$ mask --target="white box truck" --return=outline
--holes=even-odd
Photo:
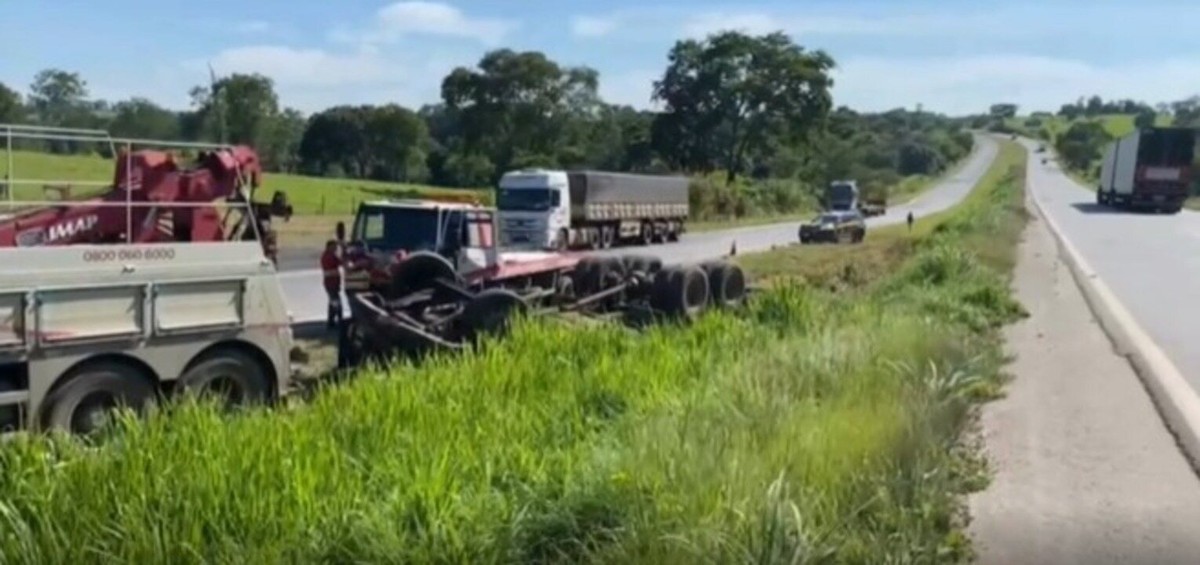
[[[579,247],[601,249],[635,241],[642,245],[677,241],[682,233],[689,214],[689,179],[685,177],[586,171],[529,169],[505,173],[498,183],[496,199],[502,246],[565,249]]]
[[[1164,210],[1170,213],[1179,213],[1189,193],[1192,176],[1196,131],[1189,128],[1152,127],[1139,129],[1124,136],[1107,146],[1104,151],[1096,199],[1098,204],[1116,207]]]

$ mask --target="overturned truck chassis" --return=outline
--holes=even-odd
[[[743,269],[729,261],[717,261],[685,266],[664,266],[658,258],[634,255],[619,257],[584,257],[571,268],[551,269],[519,277],[495,278],[472,284],[466,282],[444,258],[434,254],[418,253],[405,260],[392,274],[389,288],[349,295],[352,316],[342,343],[342,368],[357,366],[368,360],[382,362],[396,356],[412,357],[433,351],[462,350],[487,335],[502,336],[515,316],[575,313],[579,315],[621,319],[627,323],[640,324],[659,319],[692,320],[708,308],[733,308],[743,303],[747,291]]]

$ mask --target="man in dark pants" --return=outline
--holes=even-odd
[[[327,327],[333,330],[341,319],[343,309],[341,299],[341,274],[339,270],[342,263],[338,251],[338,243],[334,240],[328,240],[320,260],[323,277],[323,284],[328,296],[328,308]]]
[[[910,210],[907,215],[907,220],[908,230],[911,232],[913,225],[915,220],[913,214]]]

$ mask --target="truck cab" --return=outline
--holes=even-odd
[[[568,174],[564,171],[537,169],[527,169],[504,173],[496,189],[496,204],[501,246],[513,248],[565,248],[569,241],[571,197],[569,187]]]
[[[360,205],[351,230],[351,240],[363,242],[368,254],[377,265],[388,265],[409,254],[421,251],[433,252],[447,259],[460,272],[470,272],[495,263],[497,251],[494,240],[494,213],[476,204],[430,200],[370,201]]]

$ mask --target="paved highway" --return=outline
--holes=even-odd
[[[1053,159],[1042,165],[1040,155],[1032,154],[1027,180],[1033,195],[1099,276],[1188,380],[1194,390],[1200,391],[1200,347],[1195,347],[1200,335],[1200,224],[1200,214],[1186,210],[1174,215],[1117,211],[1096,205],[1094,192],[1082,186],[1064,174]],[[1032,150],[1034,144],[1027,141],[1026,146]]]
[[[667,263],[696,262],[720,257],[727,254],[735,241],[738,253],[768,250],[772,247],[796,242],[798,224],[794,222],[688,234],[675,243],[645,247],[631,246],[608,250],[596,254],[615,255],[633,253],[657,255]],[[868,226],[873,227],[902,223],[910,210],[918,219],[945,209],[961,201],[982,176],[996,156],[998,146],[994,140],[985,136],[977,136],[975,149],[966,162],[957,172],[904,206],[889,209],[887,214],[869,219]],[[294,252],[281,253],[280,262],[282,283],[294,321],[300,323],[324,319],[327,301],[321,288],[319,271],[314,268],[317,261],[316,253]]]

